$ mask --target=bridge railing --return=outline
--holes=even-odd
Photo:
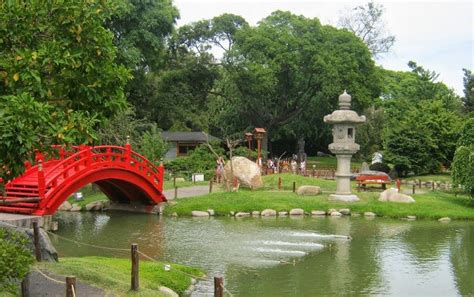
[[[38,176],[38,188],[40,191],[40,197],[44,198],[45,191],[57,187],[60,181],[65,181],[78,172],[91,167],[95,168],[100,167],[109,167],[113,165],[139,173],[151,182],[161,191],[163,190],[163,180],[164,170],[162,164],[157,167],[143,156],[131,150],[130,144],[124,146],[126,147],[108,145],[91,147],[82,145],[76,147],[72,147],[72,151],[67,151],[60,146],[53,147],[58,150],[58,158],[52,158],[49,160],[58,160],[58,163],[48,170],[48,174],[44,174],[41,165],[41,158],[39,161],[38,167],[41,172]]]

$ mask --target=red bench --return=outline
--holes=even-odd
[[[382,189],[386,190],[386,184],[391,184],[391,181],[389,177],[384,175],[357,175],[356,178],[358,189],[359,190],[363,188],[367,188],[368,183],[369,184],[378,184],[382,185]]]

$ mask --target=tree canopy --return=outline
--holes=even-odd
[[[0,4],[0,95],[2,115],[0,131],[1,140],[0,147],[0,163],[4,166],[0,170],[0,176],[7,179],[20,173],[23,169],[19,161],[31,157],[30,153],[51,143],[83,143],[92,141],[94,134],[92,129],[97,120],[102,120],[113,115],[126,105],[123,89],[129,77],[128,69],[115,63],[116,49],[112,43],[113,35],[103,25],[118,8],[115,2],[96,2],[92,3],[59,1],[48,2],[34,1],[26,3],[11,1],[5,1]]]

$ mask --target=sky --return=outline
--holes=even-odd
[[[455,90],[458,95],[463,95],[463,68],[474,70],[474,1],[425,1],[391,0],[393,1],[374,1],[385,6],[384,18],[387,31],[396,37],[396,41],[390,53],[385,54],[376,60],[376,64],[380,65],[387,69],[408,71],[407,62],[414,61],[425,68],[439,73],[439,80]],[[255,25],[261,20],[276,10],[284,10],[310,18],[318,17],[323,24],[336,26],[340,15],[344,12],[359,5],[364,5],[368,1],[363,1],[279,0],[173,0],[180,13],[179,26],[203,19],[207,19],[226,13],[232,13],[244,17],[251,25]]]

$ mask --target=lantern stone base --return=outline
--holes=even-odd
[[[329,196],[329,200],[331,201],[335,201],[352,202],[356,202],[360,200],[357,195],[349,194],[350,195],[332,194]]]

